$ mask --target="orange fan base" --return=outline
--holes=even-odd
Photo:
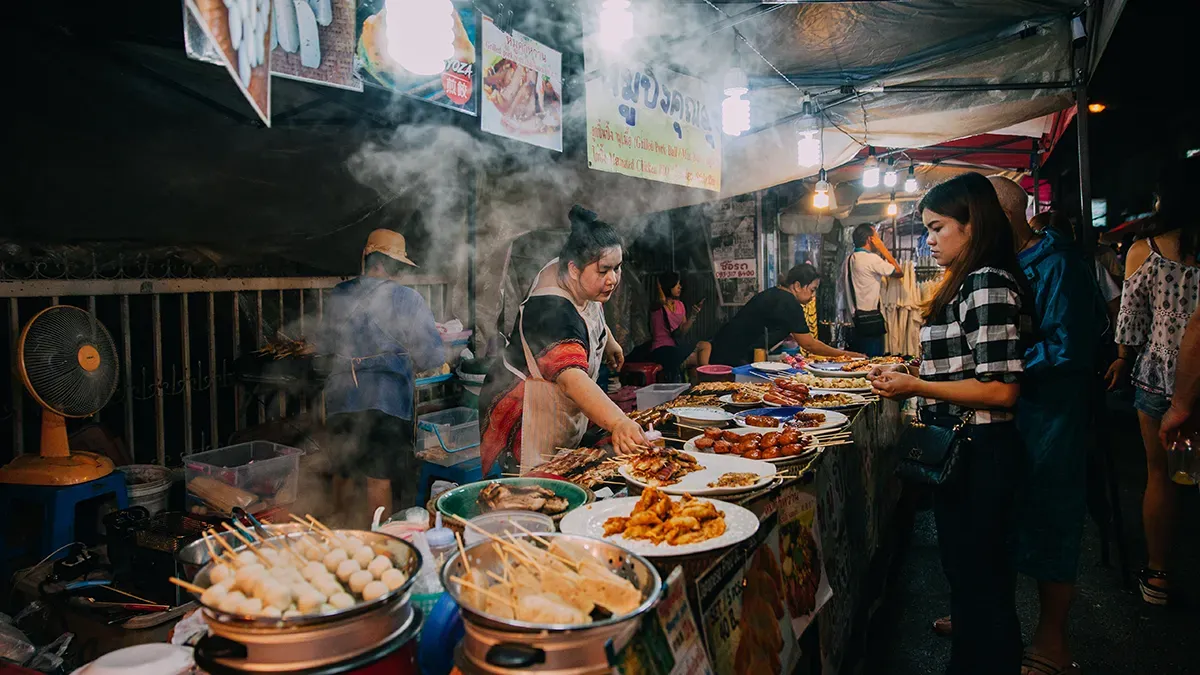
[[[108,457],[89,452],[70,452],[68,442],[64,417],[44,408],[42,414],[41,450],[39,455],[21,455],[0,469],[0,484],[13,484],[55,486],[74,485],[98,479],[108,475],[114,470],[114,464]]]

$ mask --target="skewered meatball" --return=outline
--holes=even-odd
[[[772,445],[761,448],[761,459],[768,460],[777,458],[782,455],[779,445]]]
[[[790,456],[795,456],[803,453],[803,446],[793,443],[791,444],[783,445],[780,449],[780,454],[785,457]]]
[[[713,448],[713,452],[719,454],[727,454],[733,451],[734,447],[733,444],[728,441],[722,439],[714,442]]]
[[[800,438],[800,433],[793,429],[786,429],[780,433],[778,439],[778,444],[782,445],[795,444]]]
[[[355,602],[354,598],[348,593],[343,592],[334,595],[329,598],[329,604],[333,606],[336,610],[348,609],[354,606]]]
[[[764,449],[768,447],[774,446],[778,443],[779,433],[777,432],[769,432],[764,434],[760,442],[760,446]]]
[[[348,553],[342,548],[335,548],[326,555],[323,560],[327,570],[332,573],[336,571],[341,563],[349,559]]]
[[[721,438],[728,442],[735,443],[741,439],[741,435],[732,431],[726,431],[721,434]]]
[[[754,449],[750,450],[742,455],[743,458],[757,460],[762,458],[762,453],[756,446]]]
[[[374,580],[373,575],[367,570],[360,570],[353,573],[348,580],[348,584],[352,592],[360,594],[365,586]]]
[[[708,451],[714,446],[715,442],[712,438],[706,437],[695,439],[694,445],[699,450]]]
[[[387,585],[381,581],[373,581],[364,588],[362,594],[364,601],[370,602],[379,598],[385,595],[389,592]]]
[[[352,575],[362,569],[360,565],[354,560],[344,560],[339,565],[336,571],[336,574],[339,580],[346,583]]]
[[[373,559],[367,568],[375,578],[379,578],[385,571],[394,567],[391,561],[387,556],[380,555]]]
[[[374,551],[368,546],[363,546],[356,551],[352,559],[359,564],[361,568],[365,569],[375,557]]]
[[[716,440],[721,439],[723,435],[723,431],[719,428],[715,427],[709,427],[703,430],[704,437],[709,439]]]
[[[389,591],[398,589],[404,585],[408,579],[407,575],[403,571],[393,568],[384,572],[379,580],[387,587]]]

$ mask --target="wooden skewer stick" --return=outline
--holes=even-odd
[[[474,590],[485,595],[494,600],[511,608],[515,611],[517,607],[511,600],[504,597],[487,589],[458,577],[449,577],[450,581],[457,583],[461,586]]]
[[[550,542],[527,529],[514,519],[511,524],[530,537],[547,547],[550,547]]]
[[[470,528],[494,541],[506,549],[514,553],[515,556],[523,560],[526,560],[536,565],[536,561],[533,561],[520,547],[506,542],[492,533],[487,531],[459,516],[452,514],[451,518],[463,525]]]
[[[471,568],[469,560],[466,554],[461,533],[455,532],[456,543],[462,560],[465,572],[469,576],[471,573]]]
[[[263,563],[265,567],[272,567],[274,564],[261,553],[256,547],[256,545],[239,531],[225,522],[220,524],[240,541]]]
[[[501,584],[508,584],[507,580],[503,577],[489,570],[485,572],[487,576]]]
[[[203,594],[206,589],[189,582],[170,576],[169,581],[174,584],[191,592],[199,594]]]
[[[312,525],[324,531],[329,535],[339,539],[334,531],[330,529],[310,514],[305,514],[305,518],[310,521]]]
[[[215,530],[211,529],[208,531],[212,533],[214,538],[220,546],[226,550],[230,556],[232,556],[235,562],[238,562],[237,553]]]
[[[222,554],[218,554],[216,548],[208,538],[208,534],[206,530],[202,534],[202,538],[210,555],[210,560],[215,563],[219,563],[221,559]]]
[[[582,564],[582,561],[574,561],[544,549],[544,551],[540,551],[541,554],[557,560],[563,564],[578,571]],[[515,522],[512,523],[524,532],[536,540],[548,546],[550,544],[545,540],[538,537]],[[507,536],[512,540],[514,545],[519,546],[515,537],[510,531]],[[532,551],[530,555],[532,558]]]
[[[110,586],[102,586],[98,588],[104,588],[115,593],[126,596],[147,604],[158,604],[155,602],[120,589],[114,586],[108,585]]]

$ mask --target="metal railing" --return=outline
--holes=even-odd
[[[0,331],[0,340],[11,357],[12,371],[11,386],[0,392],[0,433],[11,439],[12,455],[36,450],[39,411],[17,374],[17,342],[24,323],[49,305],[68,304],[89,310],[107,327],[116,344],[119,362],[118,392],[93,418],[124,440],[127,454],[136,463],[176,464],[180,456],[209,447],[218,447],[228,435],[253,424],[304,413],[323,416],[323,401],[278,395],[273,400],[251,399],[252,392],[235,382],[230,367],[238,357],[262,347],[279,332],[298,339],[322,320],[328,292],[345,277],[255,277],[251,278],[147,278],[33,279],[0,281],[0,296],[5,302],[7,330]],[[439,277],[413,276],[401,280],[423,296],[438,321],[447,320],[449,298],[448,280]]]

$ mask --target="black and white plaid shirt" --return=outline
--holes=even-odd
[[[930,381],[959,381],[969,379],[1015,383],[1023,369],[1023,347],[1021,339],[1021,311],[1020,288],[1013,275],[997,268],[981,268],[966,277],[955,300],[944,307],[938,316],[929,320],[921,329],[922,361],[920,367],[921,378]],[[1011,409],[976,410],[972,424],[1013,421],[1016,417]],[[922,409],[940,415],[962,416],[964,408],[933,399],[923,398],[919,403]]]

